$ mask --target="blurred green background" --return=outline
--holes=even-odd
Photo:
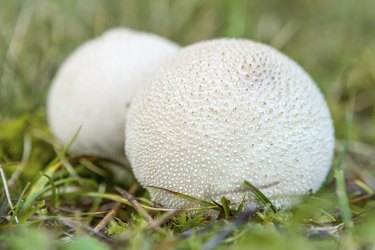
[[[355,229],[356,238],[352,241],[344,237],[335,239],[337,244],[343,244],[345,249],[365,246],[371,241],[375,247],[373,236],[375,225],[374,216],[367,212],[373,210],[375,185],[375,104],[375,0],[258,0],[254,1],[238,0],[128,0],[121,1],[109,0],[0,0],[0,161],[12,183],[11,195],[16,200],[30,181],[35,186],[42,177],[39,172],[48,169],[47,165],[56,156],[45,119],[45,102],[51,80],[64,59],[78,46],[89,39],[96,37],[109,28],[123,26],[162,35],[184,46],[203,40],[221,37],[245,38],[263,42],[277,48],[303,66],[316,81],[328,101],[335,122],[337,152],[344,152],[341,156],[335,158],[334,166],[344,165],[354,223],[369,222]],[[266,215],[260,219],[262,227],[255,223],[254,227],[239,233],[244,235],[232,249],[247,249],[252,243],[255,249],[279,246],[278,249],[299,249],[302,243],[307,243],[304,237],[291,238],[291,234],[274,234],[275,229],[269,224],[289,224],[290,212]],[[320,194],[312,198],[316,204],[310,208],[304,204],[293,213],[299,227],[302,223],[328,226],[340,226],[342,221],[340,212],[345,208],[337,197],[333,179],[329,178],[323,192],[327,192],[328,196]],[[52,226],[50,241],[45,241],[46,231],[21,230],[13,239],[0,232],[0,250],[5,239],[23,249],[32,247],[49,249],[47,245],[67,232],[65,228],[60,230]],[[123,211],[126,225],[118,221],[112,223],[109,231],[116,229],[128,230],[130,244],[148,244],[157,237],[144,241],[144,236],[150,233],[140,226],[142,221],[128,209]],[[54,214],[47,209],[59,207],[51,201],[51,195],[47,192],[29,205],[32,212],[19,213],[20,218],[24,217],[26,222],[37,223],[41,227],[45,227],[33,214],[40,216]],[[92,191],[107,185],[121,185],[127,188],[123,181],[116,183],[82,167],[80,162],[74,162],[78,174],[93,181],[98,186],[90,187],[68,184],[85,191]],[[81,209],[81,196],[65,198],[62,191],[58,205],[67,203],[80,212],[96,212],[95,207]],[[201,224],[200,218],[190,221],[178,216],[175,225],[165,228],[174,232]],[[200,249],[207,235],[188,238],[184,249],[195,248]],[[2,187],[0,185],[0,215],[9,215],[9,209],[6,205]],[[52,176],[57,179],[61,176],[70,177],[65,169],[60,169]],[[89,243],[103,249],[95,241],[77,240],[81,247]],[[323,201],[332,203],[324,214],[320,211]],[[9,231],[8,223],[3,219],[0,230]],[[370,190],[365,194],[357,188],[361,185]],[[345,156],[344,144],[349,146],[349,153]],[[221,223],[214,230],[221,231]],[[81,218],[92,216],[81,213]],[[89,218],[87,225],[94,225]],[[289,244],[290,238],[294,243]]]
[[[334,116],[338,139],[344,137],[345,114],[350,113],[354,115],[350,138],[369,143],[375,143],[375,108],[375,1],[371,0],[354,1],[348,0],[286,0],[282,1],[210,0],[167,1],[163,0],[126,0],[122,1],[74,0],[55,1],[51,0],[0,0],[0,119],[18,116],[24,113],[43,109],[49,85],[54,74],[61,63],[72,50],[88,39],[95,37],[111,27],[124,26],[155,33],[169,38],[182,45],[187,45],[198,41],[220,37],[235,37],[252,39],[272,45],[297,61],[311,74],[325,94]]]

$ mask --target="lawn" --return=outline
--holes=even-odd
[[[286,0],[282,1],[210,0],[126,0],[122,1],[106,0],[59,1],[51,0],[0,0],[0,162],[1,178],[0,185],[0,249],[375,249],[375,50],[375,0]],[[311,75],[325,95],[334,120],[336,141],[335,156],[329,176],[319,192],[305,198],[302,203],[287,211],[275,211],[267,204],[256,209],[252,207],[230,212],[224,204],[216,206],[221,212],[218,219],[210,220],[201,212],[196,213],[178,212],[153,206],[147,193],[127,170],[102,159],[70,157],[52,135],[46,121],[46,99],[50,83],[63,60],[80,44],[99,35],[109,28],[122,26],[158,34],[184,46],[203,40],[221,37],[234,37],[251,39],[271,45],[295,60]],[[254,190],[259,199],[262,195]]]

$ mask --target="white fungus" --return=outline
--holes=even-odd
[[[278,208],[287,208],[297,203],[301,196],[316,191],[325,179],[330,168],[334,145],[334,131],[330,114],[323,96],[313,81],[303,69],[290,59],[271,47],[250,41],[230,39],[220,39],[200,43],[186,47],[150,77],[135,97],[128,112],[126,132],[126,152],[134,173],[139,182],[150,191],[153,201],[165,207],[172,208],[196,207],[196,204],[154,187],[162,188],[208,200],[212,199],[218,202],[223,195],[234,204],[238,204],[244,199],[249,203],[257,204],[255,197],[243,184],[244,179],[259,188]]]
[[[81,125],[81,129],[69,152],[74,156],[85,155],[102,157],[125,163],[124,146],[124,126],[127,107],[138,89],[146,77],[158,67],[165,60],[177,52],[178,46],[170,41],[155,35],[122,28],[117,28],[107,32],[95,39],[88,41],[73,52],[66,60],[61,67],[52,83],[47,104],[48,121],[53,133],[64,145],[68,144]]]

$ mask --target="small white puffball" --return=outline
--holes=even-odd
[[[241,203],[244,198],[247,203],[258,204],[255,197],[243,184],[245,179],[258,188],[279,208],[287,208],[297,203],[301,196],[316,191],[324,181],[329,171],[334,149],[334,131],[330,114],[326,102],[316,85],[306,72],[292,60],[269,46],[246,40],[220,39],[194,44],[183,49],[149,78],[134,98],[127,116],[128,121],[126,129],[126,152],[134,173],[139,182],[150,191],[153,201],[167,208],[179,208],[198,207],[195,203],[183,199],[156,187],[186,194],[203,199],[219,201],[223,195],[235,205]]]
[[[47,109],[48,121],[53,134],[66,146],[81,126],[80,131],[70,150],[72,156],[84,155],[102,157],[117,161],[122,163],[126,163],[124,151],[124,131],[125,115],[128,106],[136,91],[142,84],[145,78],[163,62],[176,53],[179,47],[175,44],[159,36],[123,28],[117,28],[107,32],[95,39],[88,41],[73,52],[64,62],[53,81],[48,98]]]

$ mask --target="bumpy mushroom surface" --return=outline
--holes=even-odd
[[[85,155],[102,157],[125,163],[124,146],[124,126],[127,107],[145,78],[178,50],[178,45],[158,36],[122,28],[117,28],[107,32],[95,39],[88,41],[73,52],[64,62],[53,81],[48,98],[47,109],[49,124],[53,133],[64,145],[68,144],[81,125],[81,129],[69,152],[74,156]]]
[[[128,121],[126,129],[126,152],[136,177],[143,186],[149,189],[153,200],[163,206],[171,208],[182,208],[193,207],[197,205],[153,186],[190,195],[204,199],[212,199],[218,201],[223,195],[237,205],[245,197],[247,202],[256,204],[255,197],[242,185],[245,179],[260,189],[277,207],[286,208],[296,203],[302,195],[316,191],[325,179],[330,168],[334,145],[334,132],[329,110],[321,93],[314,82],[303,69],[290,59],[271,47],[246,40],[220,39],[200,43],[184,48],[174,57],[149,78],[134,99],[128,112]]]

